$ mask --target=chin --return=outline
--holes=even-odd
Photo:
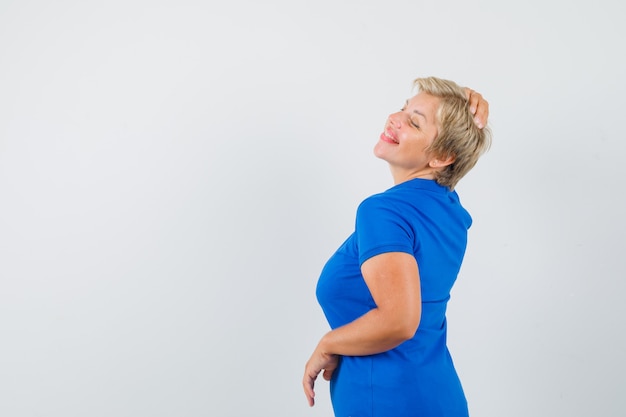
[[[384,151],[381,146],[381,143],[379,142],[374,146],[373,151],[373,153],[377,158],[385,160],[384,159]]]

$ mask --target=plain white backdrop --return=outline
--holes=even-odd
[[[315,283],[325,261],[352,230],[356,207],[362,199],[393,185],[386,166],[371,154],[387,115],[403,105],[415,77],[432,75],[451,79],[481,92],[490,102],[493,147],[457,188],[474,219],[466,259],[449,306],[449,345],[466,391],[472,416],[622,417],[626,411],[626,347],[624,203],[625,104],[624,3],[618,0],[580,1],[331,1],[327,0],[211,1],[0,1],[0,415],[8,417],[332,416],[327,382],[319,381],[316,407],[309,409],[300,386],[304,364],[327,325],[314,297]]]

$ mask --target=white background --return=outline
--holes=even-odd
[[[626,13],[623,1],[380,1],[297,0],[241,1],[0,1],[0,415],[8,417],[191,416],[331,416],[327,382],[318,382],[318,405],[309,410],[300,384],[304,363],[327,326],[313,293],[323,263],[352,230],[356,206],[364,198],[393,185],[386,166],[371,154],[387,115],[403,105],[415,77],[434,75],[477,89],[490,101],[494,146],[457,188],[474,220],[466,259],[449,307],[449,343],[474,417],[623,416],[626,409],[626,335],[623,192],[626,100],[623,21]]]

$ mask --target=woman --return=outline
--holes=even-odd
[[[357,211],[355,231],[341,246],[325,265],[318,282],[317,297],[333,330],[323,336],[305,367],[303,387],[310,406],[314,404],[314,383],[320,372],[329,381],[334,412],[337,417],[367,417],[468,416],[467,403],[446,344],[446,304],[463,259],[471,217],[461,205],[453,187],[473,166],[490,145],[490,131],[483,126],[488,114],[488,104],[481,95],[447,80],[431,77],[414,80],[419,93],[411,98],[399,112],[390,115],[374,149],[375,155],[388,163],[395,183],[393,187],[362,202]]]

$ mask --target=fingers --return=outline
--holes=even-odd
[[[310,367],[309,363],[306,364],[303,380],[303,387],[305,395],[310,407],[314,406],[314,400],[315,394],[314,389],[315,381],[320,371],[319,370],[315,370]]]
[[[314,406],[314,399],[315,395],[314,388],[314,379],[308,378],[305,374],[305,379],[303,380],[303,384],[304,392],[310,407]]]
[[[314,399],[315,395],[314,388],[315,382],[319,374],[323,371],[323,378],[328,381],[330,381],[334,371],[337,367],[339,359],[337,355],[330,355],[322,353],[317,349],[306,364],[303,380],[303,387],[305,395],[310,406],[314,406]]]
[[[465,86],[465,90],[466,94],[469,104],[470,108],[470,112],[474,115],[476,111],[476,107],[478,103],[476,96],[477,93],[473,90]]]
[[[489,113],[489,103],[483,98],[481,94],[475,91],[468,88],[465,88],[469,103],[470,111],[474,116],[474,121],[478,127],[482,129],[486,125]]]
[[[478,127],[482,129],[486,125],[489,112],[489,103],[478,93],[475,92],[471,95],[476,99],[475,111],[473,112],[474,116],[474,121]]]

